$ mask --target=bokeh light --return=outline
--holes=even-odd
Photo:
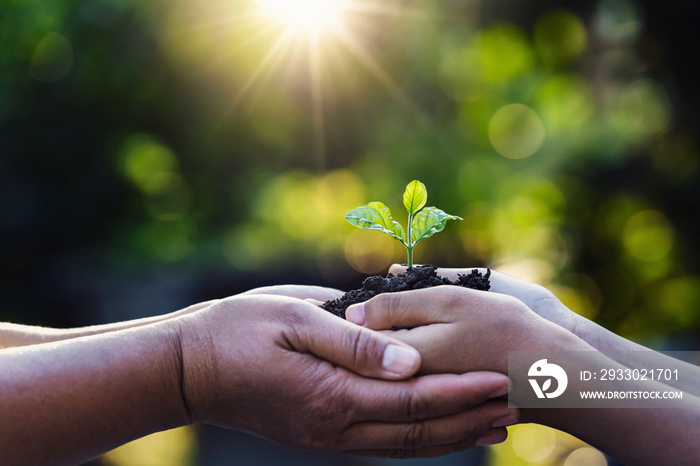
[[[74,61],[74,54],[73,49],[69,41],[63,36],[55,32],[51,32],[41,39],[31,57],[29,68],[29,74],[38,81],[46,83],[56,82],[68,75],[72,68]]]
[[[195,431],[193,427],[189,426],[157,433],[129,443],[118,448],[106,454],[103,458],[105,466],[168,466],[192,464],[196,456],[197,446],[197,440]]]
[[[125,142],[122,157],[124,174],[139,188],[149,194],[161,193],[169,190],[175,185],[179,183],[179,179],[176,174],[179,169],[179,163],[173,153],[159,142],[147,135],[137,135],[131,137]]]
[[[670,112],[668,98],[662,88],[656,82],[643,78],[632,83],[621,92],[616,111],[613,115],[613,124],[618,125],[619,129],[633,136],[638,135],[650,135],[664,130],[670,122]]]
[[[578,17],[569,11],[560,9],[551,11],[545,15],[537,22],[534,32],[534,39],[536,50],[541,59],[550,66],[557,67],[561,66],[581,55],[585,50],[588,42],[586,27]]]
[[[627,220],[623,235],[623,241],[627,251],[632,256],[645,262],[653,262],[665,258],[670,251],[673,245],[673,229],[664,215],[660,212],[652,210],[645,210],[635,214]]]
[[[584,447],[593,451],[585,454],[581,452],[575,454],[572,461],[579,457],[586,458],[599,458],[603,455],[594,456],[593,452],[597,451],[569,434],[543,426],[531,424],[521,424],[509,428],[509,435],[505,442],[489,448],[490,452],[490,465],[495,466],[531,466],[535,465],[548,466],[563,465],[567,458]],[[588,464],[586,463],[572,463],[576,464]],[[592,463],[596,465],[601,463]]]
[[[537,114],[530,108],[521,104],[510,104],[498,110],[491,119],[489,126],[489,134],[491,142],[496,151],[503,156],[510,159],[521,159],[531,156],[541,147],[546,135],[543,123]]]
[[[679,329],[687,328],[696,325],[700,320],[700,315],[697,311],[700,305],[700,277],[696,276],[684,276],[665,279],[652,288],[647,295],[649,299],[665,318],[666,324]]]
[[[530,463],[538,463],[547,460],[554,451],[556,444],[556,437],[554,431],[550,429],[534,428],[529,429],[519,429],[516,435],[514,435],[511,443],[513,450],[518,457]]]
[[[345,257],[352,268],[362,273],[370,275],[377,274],[387,269],[393,262],[405,262],[405,258],[398,258],[395,245],[396,241],[386,235],[376,232],[364,232],[358,230],[351,233],[348,237],[345,246]]]
[[[607,466],[608,462],[604,455],[599,451],[593,448],[588,447],[584,447],[576,450],[567,456],[565,461],[562,465],[567,466]]]

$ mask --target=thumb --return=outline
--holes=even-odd
[[[410,377],[418,371],[421,361],[420,353],[412,347],[400,341],[378,332],[350,323],[319,309],[314,306],[314,312],[306,315],[312,319],[296,330],[294,346],[298,351],[307,351],[320,358],[338,365],[358,374],[369,377],[393,380],[398,380]]]
[[[386,293],[378,295],[368,301],[350,306],[346,311],[346,319],[356,324],[375,330],[386,330],[400,328],[411,328],[438,323],[448,322],[445,309],[442,313],[437,310],[441,303],[437,298],[441,296],[439,288],[431,288],[404,292]]]

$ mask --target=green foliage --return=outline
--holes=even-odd
[[[417,180],[415,180],[408,184],[404,193],[403,198],[404,205],[409,214],[414,214],[424,207],[427,201],[427,191],[424,184]]]
[[[678,328],[700,330],[700,314],[689,312],[700,299],[697,249],[692,241],[700,230],[685,206],[698,196],[700,164],[699,134],[673,115],[697,115],[693,94],[692,56],[684,60],[682,36],[670,34],[654,45],[674,59],[648,63],[637,43],[648,34],[644,17],[653,18],[659,35],[674,24],[673,11],[644,1],[654,16],[639,10],[640,2],[603,0],[583,14],[568,1],[534,2],[523,16],[518,2],[499,2],[499,8],[477,8],[478,2],[392,1],[391,15],[348,12],[346,37],[319,30],[318,50],[310,50],[307,38],[291,35],[252,0],[207,3],[206,9],[190,1],[74,0],[8,0],[3,3],[0,33],[0,175],[2,186],[5,273],[0,277],[1,305],[19,319],[51,308],[33,288],[54,289],[68,279],[54,267],[76,249],[103,260],[106,272],[87,271],[96,284],[113,281],[113,265],[132,277],[151,273],[154,261],[177,266],[207,282],[208,273],[282,273],[292,266],[321,281],[341,283],[353,272],[375,274],[389,261],[388,235],[349,235],[339,216],[366,202],[368,191],[389,200],[387,189],[415,176],[439,190],[448,213],[461,206],[459,232],[436,240],[423,257],[450,267],[488,265],[551,288],[570,308],[627,337],[648,337]],[[437,211],[430,216],[417,182],[405,200],[413,220],[399,228],[378,203],[360,216],[412,244],[444,226]],[[611,53],[597,53],[593,44],[608,43]],[[680,87],[669,94],[663,82],[677,82]],[[58,283],[34,283],[40,276]],[[31,264],[18,272],[13,264]],[[28,322],[47,321],[38,315]]]
[[[421,211],[412,219],[411,226],[411,238],[414,245],[421,239],[430,237],[444,229],[448,220],[464,220],[460,217],[448,214],[441,210],[434,207],[427,207]]]
[[[443,230],[448,220],[463,220],[460,217],[448,214],[435,207],[424,208],[427,201],[427,190],[424,184],[417,180],[415,180],[408,184],[403,196],[404,205],[408,213],[408,227],[406,231],[399,223],[394,220],[388,207],[380,202],[371,202],[365,206],[354,209],[346,214],[346,220],[353,225],[366,230],[376,230],[389,235],[398,240],[407,249],[408,267],[413,267],[413,250],[419,240],[429,237]]]
[[[365,206],[357,208],[349,212],[346,216],[346,220],[352,224],[363,229],[380,231],[391,236],[405,244],[406,236],[405,232],[402,226],[394,220],[391,214],[390,209],[380,202],[371,202]]]

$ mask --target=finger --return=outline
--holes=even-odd
[[[453,287],[444,287],[383,294],[376,296],[368,301],[350,306],[346,312],[346,319],[356,324],[376,330],[384,330],[394,328],[411,328],[430,324],[451,322],[449,312],[455,296],[459,293],[474,291]]]
[[[458,275],[466,275],[475,270],[482,274],[486,274],[490,270],[491,291],[498,293],[505,294],[521,299],[523,298],[528,289],[536,285],[509,275],[490,269],[475,267],[470,268],[438,268],[437,272],[439,276],[447,278],[451,280],[457,280]],[[406,271],[406,267],[399,264],[394,264],[389,268],[389,273],[398,274]]]
[[[191,305],[186,308],[179,310],[178,313],[182,314],[186,314],[195,312],[199,310],[203,309],[215,304],[221,300],[215,299],[217,300],[212,300],[204,302]]]
[[[371,448],[414,450],[435,446],[452,444],[470,438],[475,441],[494,428],[502,428],[506,425],[511,425],[518,422],[519,411],[515,408],[508,408],[507,403],[502,401],[495,401],[480,405],[453,415],[409,423],[379,423],[373,422],[355,424],[343,434],[343,441],[351,445],[362,445]]]
[[[345,293],[343,291],[331,288],[317,286],[297,285],[278,285],[256,288],[242,293],[242,295],[258,295],[262,294],[292,297],[300,299],[305,299],[309,298],[324,302],[330,300],[337,299]]]
[[[415,449],[367,449],[346,451],[345,453],[361,456],[372,457],[382,457],[396,459],[425,458],[434,458],[461,451],[478,446],[483,446],[501,443],[507,439],[508,433],[506,428],[492,429],[482,434],[471,437],[445,445],[437,445]]]
[[[347,322],[306,302],[298,302],[309,308],[300,315],[304,317],[302,323],[294,328],[294,335],[289,337],[296,351],[309,352],[320,358],[338,365],[358,374],[369,377],[395,380],[407,378],[415,374],[419,368],[421,359],[418,351],[406,344],[389,336]]]
[[[311,298],[307,298],[303,300],[305,301],[316,306],[320,306],[325,302],[315,299]]]
[[[521,301],[542,317],[570,330],[575,327],[575,321],[572,317],[568,308],[549,290],[543,286],[520,279],[494,270],[490,270],[490,291],[496,293],[513,297]],[[459,275],[466,275],[475,270],[483,274],[487,274],[487,269],[481,268],[442,268],[437,271],[439,275],[456,281]],[[390,269],[391,273],[397,274],[403,272],[406,268],[395,263]]]
[[[510,295],[519,298],[523,297],[529,288],[536,286],[535,284],[517,278],[494,270],[482,268],[467,268],[463,269],[453,268],[438,269],[438,273],[442,276],[455,280],[458,278],[458,275],[466,275],[475,270],[482,274],[486,274],[490,270],[491,272],[490,279],[491,287],[490,291],[498,293]]]
[[[452,415],[477,406],[488,400],[500,397],[508,393],[510,385],[508,377],[502,374],[493,372],[472,372],[464,374],[445,374],[422,376],[411,380],[387,384],[381,381],[356,379],[345,387],[351,401],[350,419],[354,422],[374,421],[407,422]]]

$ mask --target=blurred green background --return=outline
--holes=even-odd
[[[151,0],[0,0],[0,320],[64,327],[114,321],[168,312],[189,304],[275,283],[304,283],[356,289],[366,274],[383,273],[392,262],[404,262],[403,252],[380,233],[358,231],[343,220],[346,211],[375,199],[385,202],[403,223],[401,195],[407,182],[418,178],[428,186],[429,203],[465,218],[417,247],[415,261],[453,267],[488,266],[550,287],[572,309],[625,336],[661,349],[697,350],[700,325],[699,178],[700,71],[696,58],[700,5],[681,1],[674,7],[646,0],[460,0],[353,0],[345,2],[338,23],[321,29],[293,28],[283,17],[251,0]],[[520,426],[506,445],[461,456],[459,464],[560,464],[573,456],[601,455],[549,430]],[[202,427],[165,435],[165,450],[187,446],[176,460],[153,464],[223,464],[221,458],[247,465],[243,453],[209,454],[236,435]],[[100,460],[106,464],[145,464],[142,450]],[[343,457],[343,464],[372,464]],[[289,465],[291,452],[279,450]],[[264,461],[250,453],[251,465]]]

